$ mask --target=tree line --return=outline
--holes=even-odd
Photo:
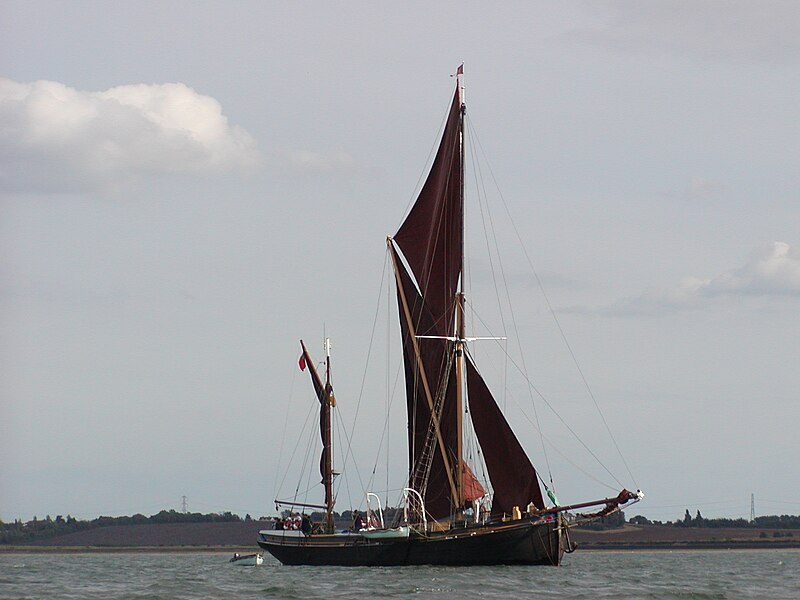
[[[704,518],[698,509],[693,517],[688,509],[686,509],[683,519],[663,522],[656,520],[651,521],[640,515],[631,518],[628,522],[633,524],[681,527],[733,528],[778,529],[800,529],[800,516],[794,515],[776,515],[758,516],[752,521],[741,518],[716,518],[710,519]]]
[[[158,513],[149,517],[141,514],[117,517],[101,516],[92,520],[79,520],[69,515],[65,517],[58,515],[54,519],[49,515],[40,520],[35,515],[31,521],[24,522],[18,519],[11,523],[5,523],[0,520],[0,544],[18,544],[39,539],[44,539],[99,527],[122,525],[133,525],[175,523],[230,522],[243,521],[241,517],[228,511],[220,513],[203,514],[199,513],[184,513],[173,510],[163,510]],[[245,521],[251,521],[250,515],[245,516]]]
[[[764,529],[800,529],[800,516],[792,515],[770,515],[757,517],[752,521],[741,518],[716,518],[710,519],[704,518],[698,509],[693,517],[687,508],[683,518],[664,522],[657,520],[651,520],[641,515],[637,515],[625,521],[624,511],[618,511],[607,516],[576,525],[581,529],[600,530],[620,528],[626,523],[641,525],[649,525],[669,527],[694,528],[741,528]]]

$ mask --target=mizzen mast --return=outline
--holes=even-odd
[[[324,385],[303,342],[301,339],[302,354],[299,360],[299,366],[302,371],[308,368],[316,395],[320,405],[319,421],[322,444],[322,453],[320,459],[320,474],[322,478],[321,482],[324,487],[325,501],[325,506],[275,500],[277,503],[318,508],[324,508],[326,512],[326,530],[332,533],[334,528],[333,509],[335,502],[333,491],[333,450],[332,427],[332,408],[336,403],[331,380],[330,339],[325,338],[326,364],[326,375]]]
[[[325,489],[326,511],[326,530],[332,533],[334,529],[333,508],[335,502],[333,491],[333,462],[332,407],[336,405],[331,380],[331,358],[330,351],[331,347],[330,338],[326,337],[324,342],[326,357],[326,381],[324,391],[323,410],[327,413],[323,419],[325,423],[325,432],[323,438],[323,445],[329,449],[323,455],[324,466],[323,481]]]

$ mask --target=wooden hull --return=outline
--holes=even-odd
[[[532,519],[523,519],[516,521],[456,529],[440,532],[430,532],[426,536],[412,531],[409,537],[404,539],[367,539],[359,535],[318,535],[307,537],[283,537],[269,531],[259,533],[258,546],[268,551],[282,563],[288,565],[379,566],[432,565],[468,566],[473,565],[559,565],[564,551],[564,535],[558,519],[547,521]]]

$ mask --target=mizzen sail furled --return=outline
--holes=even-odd
[[[332,385],[330,379],[330,354],[326,351],[326,383],[323,383],[305,346],[301,339],[302,353],[299,364],[302,371],[308,367],[313,387],[320,405],[319,419],[322,448],[320,459],[320,474],[322,478],[321,482],[325,491],[325,499],[326,515],[329,526],[332,530],[332,511],[334,503],[333,490],[333,461],[331,415],[331,407],[335,405]],[[326,350],[328,344],[326,339]]]

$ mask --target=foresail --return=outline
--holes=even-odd
[[[469,405],[473,426],[482,450],[494,492],[492,507],[492,514],[512,514],[512,510],[515,505],[522,510],[532,502],[539,510],[545,507],[535,468],[517,439],[483,379],[477,370],[471,359],[467,356],[467,384],[469,395]]]

